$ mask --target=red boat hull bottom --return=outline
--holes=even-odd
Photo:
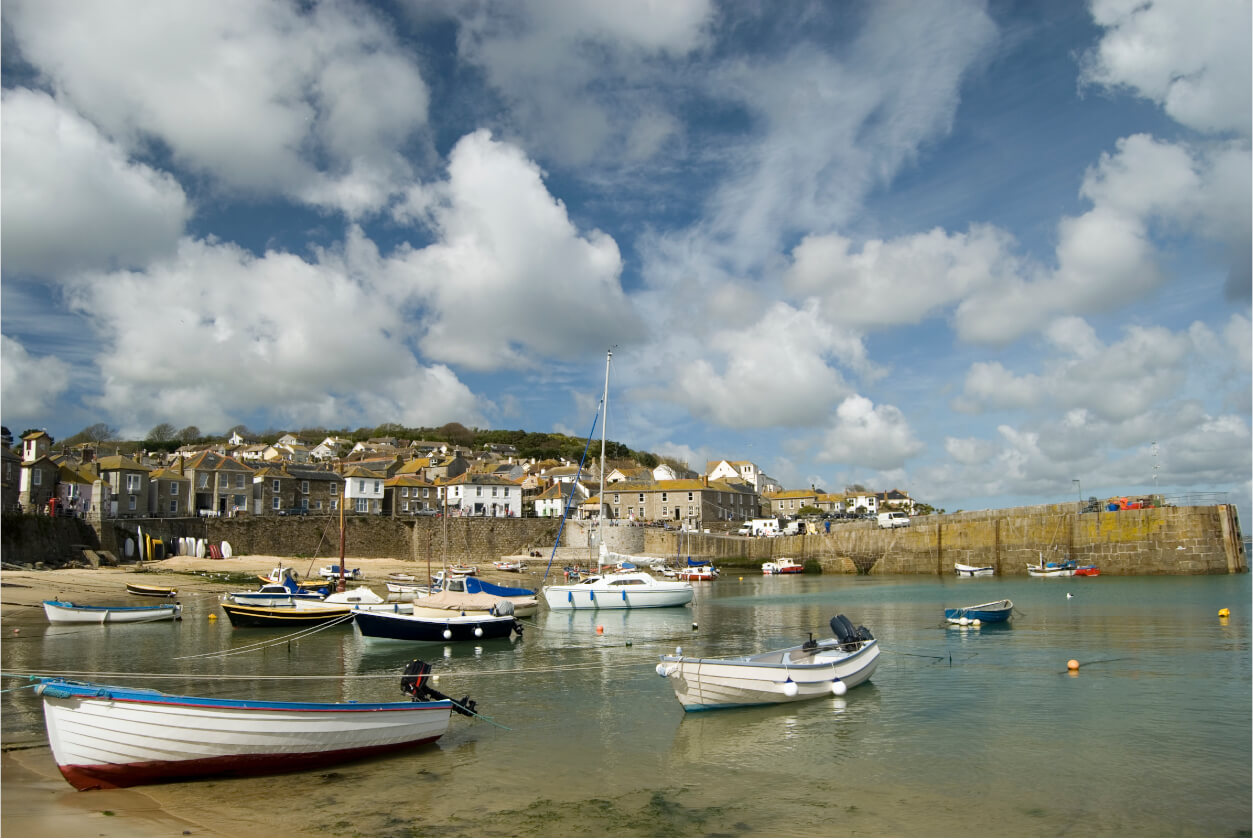
[[[1075,570],[1075,576],[1097,576],[1100,574],[1099,569],[1093,568],[1079,568]]]
[[[439,735],[409,742],[318,752],[235,755],[180,761],[152,761],[128,764],[59,765],[58,769],[69,783],[79,790],[119,788],[192,779],[210,776],[247,776],[307,770],[428,744],[440,739]]]

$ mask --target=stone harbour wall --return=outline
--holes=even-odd
[[[905,528],[880,529],[875,522],[833,522],[829,532],[819,524],[819,533],[774,538],[681,532],[622,523],[605,527],[606,546],[617,552],[662,557],[674,563],[692,557],[741,566],[757,566],[768,560],[787,556],[830,573],[949,575],[955,563],[994,566],[1000,575],[1026,575],[1026,564],[1070,558],[1111,575],[1143,575],[1248,573],[1248,559],[1236,508],[1226,505],[1171,507],[1080,514],[1074,503],[921,517]],[[125,562],[124,542],[137,537],[139,529],[170,544],[179,537],[202,538],[210,542],[230,542],[233,554],[336,559],[339,555],[339,518],[331,516],[145,519],[100,522],[95,527],[76,519],[5,515],[2,552],[6,563],[61,565],[82,559],[82,548],[109,551]],[[402,519],[374,516],[345,517],[345,555],[352,557],[384,557],[426,562],[481,563],[537,550],[548,557],[561,522],[555,519],[434,518]],[[588,527],[567,520],[562,531],[563,554],[589,546]]]
[[[673,557],[696,557],[756,564],[781,557],[817,562],[826,573],[953,575],[953,564],[993,565],[1000,575],[1026,575],[1026,564],[1067,559],[1098,566],[1102,574],[1135,575],[1248,573],[1248,560],[1236,510],[1233,506],[1167,507],[1111,512],[1079,513],[1075,504],[921,517],[908,527],[881,530],[875,522],[833,522],[829,532],[785,537],[742,537],[700,533],[683,535],[659,529],[643,527],[646,554]]]

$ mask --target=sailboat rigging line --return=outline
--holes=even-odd
[[[267,642],[260,642],[226,650],[176,657],[171,660],[179,660],[224,657],[255,651],[280,644],[302,639],[322,630],[328,628],[352,621],[353,614],[349,612],[335,620],[280,637]]]
[[[540,584],[542,586],[547,577],[561,540],[564,524],[569,512],[579,481],[586,458],[604,404],[602,400],[594,417],[591,429],[588,436],[584,452],[581,458],[575,479],[571,484],[570,495],[563,509],[563,515],[550,557]]]

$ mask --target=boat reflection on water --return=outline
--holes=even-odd
[[[680,641],[691,635],[694,616],[688,608],[620,610],[578,610],[548,611],[539,624],[545,632],[562,633],[566,636],[598,636],[635,643]]]
[[[762,764],[767,759],[785,759],[781,752],[819,753],[853,751],[854,744],[865,738],[855,731],[859,726],[872,724],[880,709],[882,694],[873,682],[867,682],[845,696],[810,701],[798,704],[750,706],[721,710],[716,713],[684,714],[676,732],[670,758],[726,766],[728,771],[735,771],[747,764]]]

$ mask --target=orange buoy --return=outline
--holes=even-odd
[[[1068,660],[1067,666],[1068,670],[1072,671],[1076,671],[1079,669],[1080,665],[1078,661],[1074,659]]]
[[[603,625],[598,625],[596,629],[598,635],[599,634],[603,634],[604,628],[603,630]]]

